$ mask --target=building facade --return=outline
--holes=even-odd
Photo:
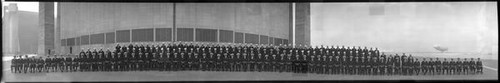
[[[59,2],[57,6],[57,18],[55,30],[56,37],[55,49],[61,53],[65,54],[70,52],[74,53],[81,50],[92,49],[108,49],[113,50],[116,44],[151,44],[176,41],[193,42],[233,43],[266,44],[278,45],[281,44],[291,44],[290,38],[293,38],[292,26],[292,3],[83,3]]]
[[[63,2],[58,4],[60,20],[61,45],[63,48],[63,52],[67,52],[68,47],[71,47],[72,51],[89,48],[94,49],[111,48],[120,43],[149,43],[176,41],[195,42],[241,43],[260,44],[272,44],[276,45],[283,44],[288,44],[288,39],[290,26],[289,22],[290,8],[290,3],[174,3],[82,3],[67,3]]]

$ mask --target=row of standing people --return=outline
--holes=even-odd
[[[91,50],[83,51],[76,57],[51,57],[40,59],[33,58],[15,59],[14,72],[40,72],[67,71],[69,72],[80,71],[145,71],[149,70],[170,71],[255,71],[309,73],[326,74],[375,75],[427,75],[450,74],[476,74],[482,72],[482,65],[481,60],[473,61],[473,59],[460,61],[460,59],[447,61],[442,61],[438,59],[432,60],[432,57],[427,61],[425,58],[421,61],[409,55],[391,55],[379,54],[378,49],[373,49],[349,47],[314,47],[293,47],[285,45],[276,46],[266,45],[255,46],[251,45],[238,46],[234,45],[207,45],[185,44],[151,45],[131,45],[125,46],[116,45],[115,51],[107,50],[105,53],[102,49],[98,51],[95,48],[93,52]]]

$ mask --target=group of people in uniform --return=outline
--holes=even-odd
[[[307,46],[275,45],[223,44],[203,44],[181,43],[168,43],[170,44],[152,45],[117,45],[113,51],[108,50],[104,51],[95,49],[86,51],[82,50],[77,56],[56,56],[40,58],[24,56],[15,56],[12,62],[12,72],[19,73],[58,72],[79,72],[112,71],[214,71],[237,72],[282,72],[305,73],[328,74],[359,75],[435,75],[482,74],[482,61],[478,59],[451,59],[427,58],[419,59],[406,54],[398,55],[380,53],[378,49],[355,47],[335,46],[325,46],[315,47]]]

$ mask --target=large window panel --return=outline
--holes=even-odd
[[[154,35],[153,29],[135,29],[133,30],[132,31],[132,42],[146,42],[153,41]]]
[[[278,45],[280,44],[276,44],[274,41],[275,38],[271,37],[269,37],[269,43],[273,45]]]
[[[213,29],[196,29],[196,41],[207,42],[217,42],[217,30]]]
[[[268,44],[268,40],[269,40],[268,36],[262,35],[260,35],[260,44]]]
[[[195,29],[191,28],[177,28],[177,41],[193,41],[193,35],[194,37],[193,32],[194,34],[193,30]]]
[[[245,33],[245,43],[255,44],[259,44],[259,36],[255,34]]]
[[[104,44],[104,39],[105,41],[104,36],[105,36],[104,33],[99,33],[101,34],[93,34],[90,36],[90,40],[91,42],[89,43],[94,44]]]
[[[274,42],[276,45],[282,44],[281,41],[282,43],[282,39],[280,38],[276,38],[275,37]]]
[[[130,42],[130,30],[118,30],[120,31],[116,31],[116,42]]]
[[[66,46],[66,42],[67,44],[66,40],[67,39],[61,39],[61,46]]]
[[[90,35],[83,35],[85,36],[81,36],[81,45],[88,45],[90,43],[89,39],[90,41],[89,36]]]
[[[288,40],[287,39],[283,39],[283,43],[282,41],[283,44],[288,44]]]
[[[75,44],[75,38],[69,38],[65,41],[67,42],[66,45],[67,46],[74,46]]]
[[[110,33],[106,33],[106,44],[110,44],[115,43],[115,32],[108,32]]]
[[[172,29],[170,28],[155,28],[155,34],[156,36],[155,41],[172,41]]]
[[[219,34],[219,40],[220,38],[219,42],[221,42],[232,43],[233,41],[233,31],[227,30],[218,30],[220,31]]]
[[[81,45],[80,41],[81,37],[76,37],[75,40],[75,45]]]
[[[235,38],[234,36],[235,40],[234,38],[235,43],[244,43],[244,34],[239,32],[235,32]]]

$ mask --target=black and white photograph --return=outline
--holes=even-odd
[[[297,81],[320,80],[332,81],[353,80],[493,80],[498,81],[498,12],[496,1],[461,2],[202,2],[63,2],[2,1],[2,82],[138,82],[159,81],[163,82],[196,81]]]

